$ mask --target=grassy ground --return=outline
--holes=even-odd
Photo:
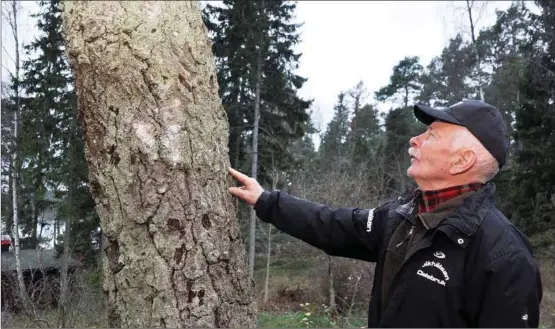
[[[311,314],[307,316],[305,312],[295,312],[273,313],[263,312],[258,314],[258,328],[328,328],[351,327],[366,327],[366,318],[357,317],[353,317],[347,320],[343,318],[335,320],[324,314]]]

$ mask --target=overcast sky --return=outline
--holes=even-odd
[[[315,119],[317,125],[321,128],[332,118],[334,105],[339,92],[353,87],[361,79],[369,92],[369,101],[373,103],[373,92],[388,83],[393,67],[406,56],[419,56],[422,64],[426,66],[432,58],[439,55],[450,39],[460,31],[469,39],[470,33],[465,1],[385,1],[381,2],[377,1],[302,1],[298,3],[297,19],[305,22],[302,32],[302,42],[298,49],[302,54],[299,73],[309,79],[301,91],[302,97],[314,99]],[[495,10],[509,8],[511,1],[489,1],[485,7],[480,3],[476,3],[475,18],[479,16],[477,28],[492,25],[495,21]],[[389,110],[389,105],[379,105],[379,110]]]
[[[427,65],[433,57],[439,55],[451,37],[460,31],[469,37],[468,18],[464,1],[324,1],[299,1],[297,7],[297,21],[304,22],[301,32],[302,41],[298,48],[302,55],[298,73],[308,79],[300,93],[303,98],[314,99],[314,119],[318,127],[324,127],[333,115],[333,106],[339,92],[353,87],[361,79],[364,83],[370,96],[369,101],[373,102],[372,96],[374,91],[387,84],[393,66],[405,56],[419,56],[423,65]],[[28,15],[38,10],[37,1],[22,1],[22,8],[20,36],[23,42],[30,42],[37,34],[36,21]],[[508,8],[511,1],[488,1],[484,8],[483,3],[476,1],[474,15],[479,18],[477,28],[488,26],[495,22],[495,10]],[[2,78],[5,82],[7,75],[6,68],[13,71],[13,38],[7,22],[2,19]],[[387,110],[387,106],[381,105],[380,110]]]

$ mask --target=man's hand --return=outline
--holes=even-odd
[[[254,179],[243,174],[238,171],[234,170],[233,168],[229,168],[229,171],[232,176],[244,186],[238,187],[230,187],[229,192],[233,195],[241,199],[249,204],[249,205],[254,206],[259,197],[263,193],[263,189],[259,183]]]

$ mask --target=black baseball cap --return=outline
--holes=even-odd
[[[429,107],[424,105],[418,104],[414,106],[414,113],[417,119],[426,125],[429,125],[436,120],[458,125],[465,127],[474,135],[498,162],[500,168],[505,164],[509,143],[508,133],[501,112],[495,107],[482,101],[476,100],[465,100],[448,107],[442,110]]]

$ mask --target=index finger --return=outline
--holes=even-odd
[[[229,169],[229,173],[238,181],[243,184],[246,185],[250,178],[242,173],[230,167]]]

